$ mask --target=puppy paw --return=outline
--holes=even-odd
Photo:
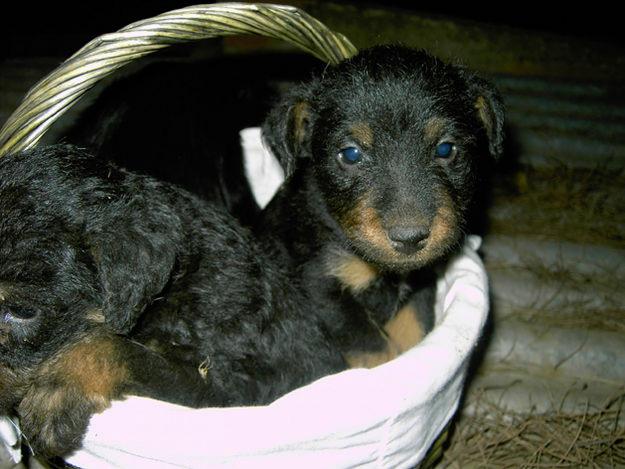
[[[20,376],[20,374],[9,368],[0,364],[0,415],[9,415],[13,413],[15,406],[17,406],[27,389],[25,382],[24,376]]]
[[[80,390],[70,386],[33,386],[28,392],[18,407],[21,429],[27,443],[32,449],[35,455],[49,457],[66,455],[79,448],[85,435],[90,418],[93,414],[103,410],[109,405],[109,401],[103,396],[86,396]]]
[[[115,337],[96,336],[84,338],[80,341],[67,347],[52,359],[45,363],[36,370],[30,385],[17,409],[20,419],[22,432],[35,453],[48,457],[67,455],[80,446],[87,428],[91,416],[106,409],[114,397],[118,397],[128,375],[124,363],[120,360]]]

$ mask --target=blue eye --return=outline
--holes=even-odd
[[[338,154],[340,161],[347,165],[353,165],[359,163],[362,159],[362,154],[360,150],[356,147],[346,147],[341,150]]]
[[[439,144],[436,148],[435,153],[436,157],[443,158],[449,158],[455,154],[456,148],[454,144],[448,142],[444,142]]]

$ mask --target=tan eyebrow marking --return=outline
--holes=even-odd
[[[350,132],[353,138],[355,138],[359,143],[368,148],[372,146],[374,141],[374,137],[373,132],[369,124],[365,122],[358,122],[350,127]]]

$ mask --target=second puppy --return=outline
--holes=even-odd
[[[63,455],[79,447],[91,415],[106,408],[110,400],[129,394],[141,394],[193,406],[223,406],[267,403],[290,390],[345,367],[343,358],[331,345],[305,293],[289,269],[275,262],[231,216],[178,187],[120,169],[71,146],[53,146],[0,158],[0,414],[17,412],[25,439],[38,454]]]

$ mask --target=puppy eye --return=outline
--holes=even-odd
[[[448,159],[456,155],[457,150],[456,146],[452,143],[448,142],[444,142],[437,145],[435,151],[435,155],[437,158]]]
[[[0,316],[5,322],[9,322],[15,320],[30,320],[36,317],[38,313],[38,311],[34,309],[26,308],[20,306],[14,305],[3,305],[0,311]]]
[[[347,165],[354,165],[359,163],[362,159],[362,152],[356,147],[350,146],[352,147],[347,147],[340,150],[338,154],[338,157],[341,162]]]

